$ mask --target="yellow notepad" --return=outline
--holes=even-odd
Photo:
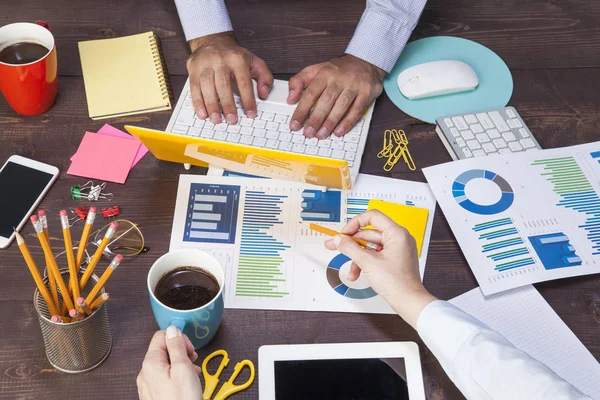
[[[151,31],[140,34],[117,38],[79,42],[79,50],[82,67],[89,113],[90,117],[95,120],[99,119],[171,109],[170,92],[166,70],[162,59],[158,40]]]
[[[369,199],[368,210],[377,209],[392,219],[393,221],[407,229],[410,234],[414,237],[419,256],[420,256],[428,217],[428,209],[388,202],[380,200]]]

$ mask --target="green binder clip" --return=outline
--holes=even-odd
[[[93,181],[89,181],[82,185],[77,185],[70,187],[71,194],[72,200],[78,200],[85,199],[89,201],[97,201],[100,199],[111,201],[115,196],[111,193],[104,193],[103,190],[105,189],[106,183],[103,183],[99,185],[94,185]]]
[[[74,200],[81,200],[82,198],[81,189],[79,185],[77,185],[70,187],[71,197]]]

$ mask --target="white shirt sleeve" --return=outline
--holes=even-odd
[[[437,300],[429,304],[422,312],[417,322],[417,331],[424,342],[436,357],[449,377],[468,399],[554,400],[567,399],[590,399],[543,364],[515,347],[501,335],[456,307],[444,301]]]
[[[200,37],[223,32],[233,31],[232,25],[225,5],[224,0],[175,0],[177,10],[184,32],[187,41]]]
[[[366,61],[382,69],[387,72],[391,71],[409,38],[417,24],[427,0],[367,0],[367,6],[361,18],[351,41],[345,52]]]

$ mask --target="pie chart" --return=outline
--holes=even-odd
[[[343,283],[340,277],[340,270],[346,263],[352,260],[343,254],[337,254],[329,263],[327,267],[326,276],[329,284],[336,292],[345,297],[356,299],[366,299],[374,297],[378,294],[370,287],[362,288],[360,289],[352,288]]]
[[[512,188],[504,178],[491,171],[480,169],[473,169],[461,173],[454,181],[452,187],[452,192],[455,199],[461,207],[470,212],[482,215],[488,215],[497,214],[506,211],[512,204],[514,200],[514,194]],[[475,179],[483,179],[488,180],[496,184],[500,190],[501,194],[500,199],[496,202],[492,204],[479,204],[469,199],[465,191],[467,183]]]

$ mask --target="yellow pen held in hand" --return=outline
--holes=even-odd
[[[334,236],[341,235],[342,233],[322,226],[310,223],[300,222],[300,224],[306,226],[312,230],[322,233],[329,236]],[[358,244],[363,247],[369,249],[377,251],[381,251],[384,246],[373,243],[367,241],[363,239],[356,238],[352,236],[348,236]]]

